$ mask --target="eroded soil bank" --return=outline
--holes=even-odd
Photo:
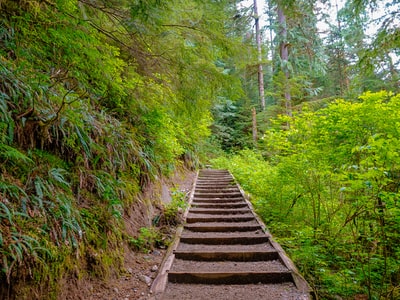
[[[57,296],[57,300],[75,300],[79,299],[86,300],[114,300],[148,299],[150,296],[150,287],[151,283],[156,276],[160,265],[167,249],[155,248],[146,253],[134,250],[126,244],[124,247],[124,255],[122,272],[116,272],[107,279],[85,276],[81,278],[71,277],[63,280],[60,291]],[[147,188],[145,192],[135,204],[130,209],[125,212],[123,217],[127,234],[133,237],[137,235],[141,227],[150,226],[154,218],[161,213],[163,203],[168,203],[171,199],[171,190],[178,190],[187,193],[191,190],[196,173],[193,171],[184,170],[175,174],[172,178],[160,180]],[[174,228],[171,227],[167,235],[174,236]],[[163,228],[164,233],[167,228]]]

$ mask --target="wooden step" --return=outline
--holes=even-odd
[[[196,183],[196,187],[201,186],[214,186],[212,185],[219,186],[224,186],[222,185],[229,186],[234,186],[236,185],[235,181],[231,178],[231,179],[218,179],[213,180],[209,179],[199,179]]]
[[[220,214],[246,214],[251,213],[251,210],[248,208],[235,208],[231,209],[225,208],[191,208],[189,212],[192,214],[213,214],[211,215]]]
[[[192,201],[194,203],[217,203],[221,204],[221,203],[240,202],[245,202],[244,198],[243,197],[233,198],[225,198],[221,199],[215,198],[200,198],[194,197]]]
[[[243,231],[241,232],[248,231],[253,231],[260,230],[262,229],[260,225],[259,224],[255,222],[251,223],[252,220],[248,222],[232,223],[233,222],[228,223],[220,222],[212,224],[210,224],[211,222],[204,223],[200,223],[186,224],[184,228],[193,232],[227,232],[234,231],[232,232]]]
[[[243,198],[243,195],[239,192],[222,192],[218,193],[212,192],[199,192],[195,191],[194,196],[194,198],[198,199],[203,198],[212,199],[219,198],[217,199],[236,198]]]
[[[192,203],[192,208],[225,208],[229,209],[234,208],[241,208],[248,207],[248,205],[246,202],[242,201],[243,202],[227,202],[223,203],[211,202],[202,202]]]
[[[231,215],[233,216],[227,215],[215,215],[211,216],[203,215],[196,214],[198,215],[189,214],[187,217],[186,222],[189,223],[193,223],[200,222],[198,223],[205,222],[241,222],[254,220],[254,216],[249,214],[243,215]]]
[[[212,252],[210,251],[219,252],[229,251],[231,252],[238,251],[239,248],[243,252],[267,252],[276,251],[276,249],[272,246],[270,242],[257,244],[235,245],[236,244],[228,245],[218,245],[196,244],[189,244],[181,242],[176,250],[182,251],[186,251],[197,252],[201,251]]]
[[[208,284],[237,284],[266,283],[274,283],[293,282],[292,274],[289,271],[285,272],[259,272],[255,271],[251,272],[194,272],[182,271],[178,272],[170,271],[168,274],[168,280],[173,283],[185,283]]]
[[[209,261],[240,261],[244,262],[253,261],[262,261],[275,260],[279,259],[279,255],[277,251],[236,251],[207,251],[201,250],[197,251],[183,250],[175,250],[174,253],[176,259],[194,260]]]
[[[180,240],[184,243],[193,244],[205,244],[222,245],[222,244],[226,245],[239,244],[237,245],[246,244],[254,244],[265,243],[269,241],[268,237],[264,235],[253,235],[231,236],[224,236],[226,237],[220,236],[221,237],[215,236],[205,236],[201,237],[197,235],[192,235],[186,234],[188,235],[182,235]]]
[[[196,187],[195,191],[203,193],[204,192],[216,193],[221,192],[240,192],[240,190],[238,187],[234,186],[228,186],[226,187]]]

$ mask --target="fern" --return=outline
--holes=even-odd
[[[3,219],[7,219],[11,225],[12,223],[13,225],[12,217],[12,213],[9,209],[4,203],[0,202],[0,220]]]
[[[92,157],[91,156],[90,143],[91,142],[89,137],[85,132],[83,129],[78,126],[75,126],[76,134],[78,135],[79,141],[84,151],[88,158]]]
[[[33,160],[28,157],[24,154],[15,148],[7,145],[5,144],[0,143],[0,159],[2,159],[5,163],[9,163],[14,165],[18,162],[21,163],[25,163],[30,165],[34,164]]]
[[[53,182],[57,184],[61,187],[65,189],[69,188],[70,187],[70,183],[66,181],[65,176],[67,173],[67,171],[63,169],[59,168],[52,168],[48,173]]]
[[[22,196],[28,197],[25,191],[16,185],[10,184],[1,180],[0,181],[0,195],[3,194],[3,197],[10,197],[12,199],[18,199]]]

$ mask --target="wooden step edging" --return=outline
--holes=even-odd
[[[191,235],[181,235],[180,241],[187,244],[195,244],[216,245],[222,245],[220,244],[229,245],[240,245],[240,244],[244,245],[259,244],[269,242],[268,237],[263,234],[258,236],[254,235],[250,236],[242,235],[244,236],[230,237],[198,237]]]
[[[250,252],[230,251],[222,251],[218,252],[212,251],[193,251],[175,250],[174,253],[176,259],[188,259],[192,260],[213,261],[229,260],[230,261],[261,261],[276,260],[280,258],[278,252],[274,251],[254,251]]]
[[[168,273],[175,259],[174,251],[176,250],[178,245],[180,241],[180,237],[184,229],[184,225],[192,202],[194,197],[195,187],[199,173],[197,172],[194,179],[189,197],[188,204],[186,209],[182,217],[183,220],[182,225],[178,226],[175,236],[165,255],[158,272],[157,276],[152,283],[150,290],[151,297],[150,300],[156,299],[155,297],[164,291],[166,287],[168,280]]]
[[[206,223],[202,223],[201,225],[197,224],[188,224],[184,225],[184,228],[194,232],[219,232],[240,231],[251,231],[258,230],[258,229],[262,230],[262,227],[258,224],[254,224],[235,226],[233,223],[231,226],[229,222],[227,226],[226,223],[221,223],[222,226],[217,226],[215,225],[211,226]]]
[[[273,283],[292,282],[292,274],[290,271],[284,272],[197,272],[169,272],[169,280],[174,283],[185,283],[208,284],[238,284],[261,283]]]

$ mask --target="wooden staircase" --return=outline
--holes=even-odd
[[[311,299],[309,286],[279,245],[271,239],[271,235],[266,230],[263,224],[254,213],[250,204],[230,173],[225,170],[200,170],[190,201],[191,205],[186,216],[186,223],[179,233],[179,237],[173,247],[173,251],[166,261],[152,288],[154,299],[251,299],[252,293],[259,299]]]

